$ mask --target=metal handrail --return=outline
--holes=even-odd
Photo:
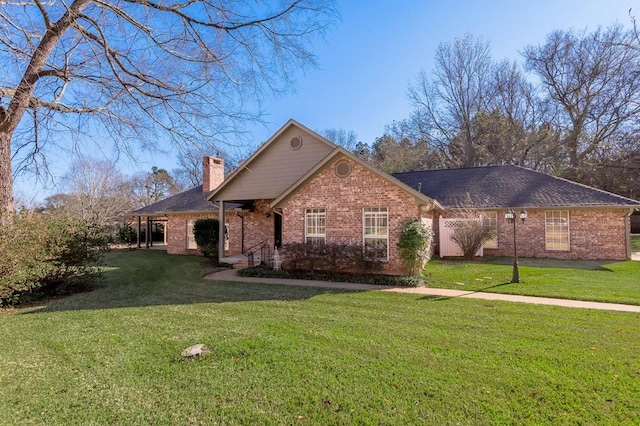
[[[267,239],[265,239],[243,251],[242,253],[243,255],[247,255],[254,251],[254,253],[258,250],[252,250],[255,248],[259,248],[267,243]]]
[[[255,266],[255,260],[254,256],[259,250],[261,254],[260,262],[263,263],[269,253],[269,246],[266,239],[252,246],[244,252],[242,254],[247,257],[247,263],[250,268]]]

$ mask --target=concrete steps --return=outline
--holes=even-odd
[[[236,255],[220,258],[220,262],[228,263],[233,265],[233,269],[244,269],[249,267],[248,260],[247,256],[241,255]],[[259,265],[261,262],[261,257],[258,255],[254,255],[254,265]]]

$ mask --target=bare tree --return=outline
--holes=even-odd
[[[493,86],[493,98],[490,102],[491,112],[483,112],[476,117],[478,127],[476,133],[479,139],[479,145],[485,150],[484,157],[486,164],[515,164],[549,172],[553,171],[560,156],[557,132],[549,123],[551,119],[550,105],[542,100],[537,89],[524,74],[520,66],[516,63],[504,60],[496,65],[491,79]]]
[[[66,192],[49,196],[45,202],[45,209],[49,211],[61,211],[72,216],[82,219],[88,223],[106,227],[113,227],[129,212],[135,207],[132,200],[130,183],[126,177],[115,169],[114,165],[107,161],[85,157],[72,163],[70,170],[63,179],[63,187]]]
[[[202,168],[203,156],[212,154],[207,152],[203,148],[197,147],[192,147],[187,150],[182,152],[178,156],[178,161],[179,167],[171,171],[175,181],[186,188],[198,186],[198,185],[202,184],[203,174]]]
[[[377,138],[368,154],[368,159],[371,164],[389,173],[423,170],[445,167],[446,162],[441,152],[434,150],[428,141],[428,137],[423,134],[412,119],[407,119],[385,126],[385,134],[381,137]]]
[[[431,79],[423,70],[409,89],[409,99],[417,109],[414,120],[423,121],[423,127],[428,134],[428,140],[447,157],[448,164],[466,167],[477,165],[477,145],[472,123],[475,116],[481,111],[486,111],[493,96],[490,78],[494,63],[491,57],[488,43],[471,35],[467,35],[450,43],[440,44],[435,54],[435,68]]]
[[[555,106],[553,125],[560,130],[560,140],[569,168],[566,176],[572,179],[580,179],[578,171],[581,164],[602,145],[615,142],[618,132],[626,132],[640,112],[640,53],[634,33],[617,25],[591,32],[553,31],[542,45],[527,47],[524,52],[527,66],[540,78],[550,104]]]
[[[184,187],[176,183],[174,179],[167,170],[153,166],[151,172],[134,176],[131,181],[133,197],[137,206],[146,206],[157,202],[170,196],[175,195],[183,191]]]
[[[341,146],[347,150],[352,151],[356,148],[357,142],[357,134],[353,131],[348,131],[344,129],[336,128],[328,128],[321,131],[320,134],[329,140],[337,145]]]
[[[209,156],[222,157],[224,160],[225,175],[230,174],[237,166],[242,161],[238,159],[246,155],[246,151],[242,152],[238,149],[228,148],[223,151],[214,146],[191,146],[185,150],[181,150],[177,158],[179,167],[172,170],[171,173],[175,183],[182,188],[188,188],[201,185],[203,177],[202,164],[204,156]]]
[[[12,154],[16,171],[41,167],[46,159],[46,146],[58,144],[77,149],[92,138],[102,150],[107,137],[121,153],[129,153],[135,148],[150,148],[161,136],[178,143],[195,145],[204,140],[224,141],[226,135],[239,129],[241,122],[255,117],[245,106],[248,99],[260,99],[264,91],[284,91],[291,82],[293,71],[315,62],[307,47],[310,37],[320,34],[331,24],[336,13],[332,1],[296,0],[273,3],[224,0],[193,0],[184,2],[139,0],[106,1],[102,0],[34,1],[2,0],[0,4],[0,58],[3,68],[0,78],[0,212],[13,210]]]
[[[463,256],[465,260],[472,260],[476,254],[484,244],[496,237],[497,233],[495,225],[491,223],[490,219],[484,216],[479,216],[471,212],[464,212],[457,214],[458,219],[454,223],[453,232],[450,237],[460,248],[463,252]]]

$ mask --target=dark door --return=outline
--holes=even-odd
[[[280,248],[282,244],[282,215],[275,212],[274,217],[274,235],[275,247]]]

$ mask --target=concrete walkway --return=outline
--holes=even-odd
[[[309,280],[282,279],[274,278],[242,277],[237,276],[237,270],[230,269],[211,274],[205,277],[210,280],[285,285],[342,289],[360,291],[373,290],[414,294],[418,295],[437,296],[444,298],[456,298],[456,297],[537,304],[566,307],[633,312],[640,313],[640,306],[619,304],[539,297],[479,292],[423,287],[412,288],[408,287],[392,287],[377,285]]]

